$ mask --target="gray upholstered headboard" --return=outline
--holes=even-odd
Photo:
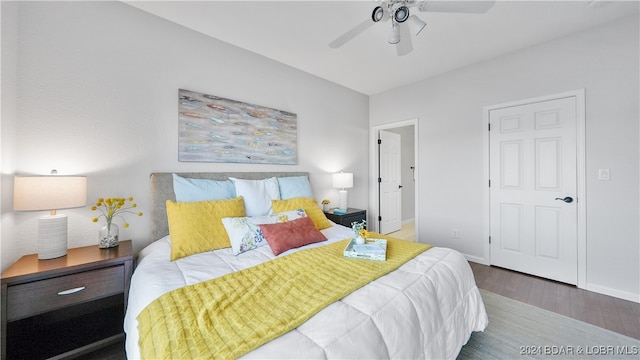
[[[163,237],[169,234],[166,210],[166,200],[176,200],[173,188],[173,173],[153,173],[150,175],[151,183],[151,199],[152,205],[151,209],[152,217],[152,235],[154,241]],[[215,173],[209,172],[207,173],[176,173],[177,175],[188,178],[208,179],[219,180],[225,180],[229,177],[256,180],[274,177],[303,176],[309,176],[309,172],[225,172]]]

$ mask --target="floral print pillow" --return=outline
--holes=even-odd
[[[247,217],[232,217],[222,218],[222,222],[229,237],[232,249],[234,255],[238,255],[244,252],[249,251],[268,244],[259,226],[261,224],[270,224],[281,223],[305,217],[308,217],[304,209],[298,209],[279,213],[271,215]]]

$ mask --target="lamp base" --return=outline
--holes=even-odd
[[[338,209],[346,211],[347,209],[347,191],[343,189],[339,191],[339,204]]]
[[[61,215],[51,215],[40,217],[38,221],[38,259],[45,260],[65,256],[67,253],[67,215],[59,214]]]

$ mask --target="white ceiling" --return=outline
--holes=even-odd
[[[412,36],[413,52],[397,57],[395,47],[387,42],[391,27],[390,22],[375,24],[339,49],[330,49],[327,44],[369,17],[376,4],[374,0],[344,1],[237,1],[124,1],[135,7],[221,40],[368,95],[375,94],[449,71],[604,24],[626,16],[638,16],[639,1],[499,1],[485,14],[419,12],[413,7],[411,13],[419,16],[428,26],[417,36]]]

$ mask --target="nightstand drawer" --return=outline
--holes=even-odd
[[[341,220],[342,225],[349,227],[351,227],[352,223],[355,222],[360,222],[365,219],[365,216],[363,212],[362,214],[358,214],[346,216],[343,216]]]
[[[7,305],[8,321],[16,320],[60,308],[124,292],[125,270],[123,265],[100,269],[47,279],[8,287],[7,292]]]

